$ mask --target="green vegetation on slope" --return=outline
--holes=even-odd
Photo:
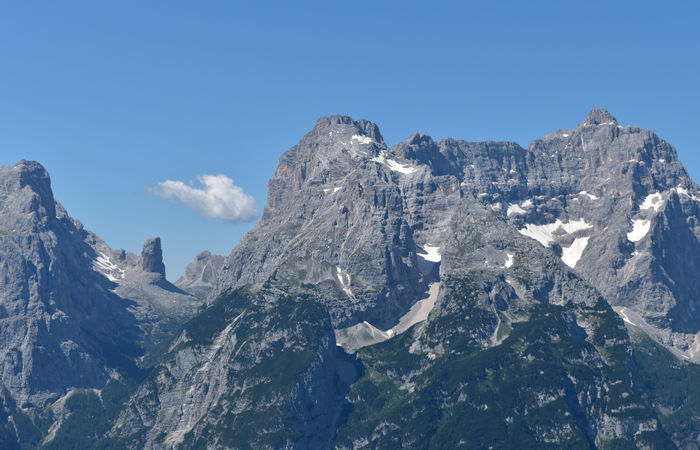
[[[601,300],[592,308],[570,305],[532,304],[529,321],[512,324],[512,333],[498,346],[477,348],[478,327],[490,323],[489,310],[478,303],[478,292],[469,281],[453,281],[452,289],[443,307],[466,319],[482,318],[476,323],[455,336],[453,323],[458,317],[437,310],[426,325],[418,325],[401,337],[360,350],[357,355],[367,367],[363,377],[353,385],[347,398],[353,406],[344,425],[339,429],[336,445],[348,448],[364,443],[376,448],[416,447],[443,448],[585,448],[595,446],[602,448],[621,448],[645,445],[667,448],[674,446],[660,429],[639,432],[634,441],[624,442],[611,436],[601,438],[594,428],[603,426],[590,418],[607,416],[622,422],[656,423],[655,413],[631,387],[626,367],[625,332],[614,312]],[[587,340],[570,317],[573,309],[596,326],[594,333]],[[443,344],[440,351],[411,352],[411,346],[417,340]]]
[[[642,394],[657,411],[663,425],[665,429],[681,447],[689,444],[697,445],[700,435],[700,368],[697,364],[681,361],[668,350],[654,341],[641,331],[632,328],[630,333],[634,346],[634,355],[636,363],[638,387]]]

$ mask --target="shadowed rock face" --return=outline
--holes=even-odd
[[[38,162],[21,161],[14,166],[0,166],[0,321],[0,382],[18,406],[29,409],[49,406],[74,388],[102,388],[111,377],[138,373],[140,358],[149,353],[151,338],[157,339],[193,315],[198,305],[196,299],[184,293],[172,293],[155,284],[141,268],[138,257],[122,250],[112,250],[98,237],[73,220],[53,197],[48,173]],[[159,240],[152,240],[146,247],[147,267],[164,275]],[[130,291],[135,295],[126,295],[123,291]]]
[[[165,278],[165,266],[163,262],[161,243],[160,237],[156,236],[148,239],[144,244],[141,256],[141,268],[146,272],[161,274]]]

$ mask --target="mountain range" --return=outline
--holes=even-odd
[[[559,130],[524,147],[512,142],[436,141],[420,132],[388,148],[376,124],[343,116],[322,117],[308,134],[280,157],[261,220],[226,257],[202,251],[174,284],[166,280],[160,238],[147,239],[140,256],[112,248],[70,216],[52,195],[49,176],[39,163],[27,161],[0,168],[0,445],[4,448],[639,448],[700,448],[700,276],[700,190],[678,159],[674,148],[650,131],[620,124],[608,111],[596,108],[576,127]]]

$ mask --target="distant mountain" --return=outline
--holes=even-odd
[[[225,261],[225,257],[221,255],[217,255],[213,254],[208,251],[203,251],[196,256],[194,261],[187,266],[185,272],[174,284],[178,287],[202,299],[206,299],[214,287],[223,265]]]
[[[124,448],[700,448],[700,369],[696,344],[700,319],[696,314],[700,191],[678,160],[674,148],[649,131],[623,126],[606,110],[594,109],[576,128],[560,130],[524,148],[513,142],[435,141],[420,132],[389,148],[375,123],[342,116],[322,117],[308,134],[281,156],[261,220],[226,257],[201,252],[174,286],[165,281],[159,239],[148,240],[141,257],[113,250],[67,218],[59,220],[70,232],[54,231],[56,244],[85,249],[66,259],[80,262],[62,271],[69,280],[95,279],[97,283],[56,282],[36,295],[36,302],[49,305],[59,286],[76,286],[69,296],[81,306],[63,314],[82,325],[70,330],[110,330],[51,335],[47,342],[76,342],[93,365],[108,374],[43,396],[56,413],[49,428],[42,422],[45,409],[28,409],[10,377],[0,398],[0,440],[7,434],[28,446]],[[21,204],[52,206],[56,202],[40,200],[46,188],[35,187]],[[15,207],[1,217],[8,223],[25,214]],[[19,183],[3,190],[14,198],[25,194]],[[39,286],[28,269],[15,279]],[[31,258],[24,256],[2,270],[15,271]],[[12,248],[0,260],[34,253]],[[29,241],[36,243],[42,226],[32,225]],[[43,348],[37,337],[26,348]],[[25,389],[39,389],[30,378]],[[20,317],[18,306],[7,317]],[[108,298],[84,296],[93,291]],[[73,362],[65,367],[83,373]]]
[[[194,315],[202,302],[166,281],[159,238],[148,240],[141,257],[119,250],[112,250],[99,238],[70,217],[52,195],[49,175],[40,164],[32,161],[20,161],[15,166],[0,166],[0,376],[5,404],[16,405],[20,412],[30,418],[28,428],[37,436],[51,434],[60,423],[66,398],[77,389],[102,389],[109,381],[122,382],[139,380],[175,330],[187,319]],[[13,429],[9,430],[6,443],[22,437],[17,418],[12,416]]]

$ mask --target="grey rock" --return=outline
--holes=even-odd
[[[318,299],[296,292],[292,296],[269,286],[260,290],[241,289],[223,294],[205,311],[187,324],[151,377],[138,388],[110,434],[136,448],[191,448],[195,447],[224,448],[240,447],[244,443],[256,448],[321,448],[329,446],[342,410],[343,396],[354,369],[333,343],[333,333],[327,313]],[[268,368],[270,362],[280,360],[287,361]]]
[[[143,385],[111,433],[132,439],[135,446],[160,447],[158,436],[166,436],[167,445],[228,445],[217,429],[234,428],[236,414],[259,414],[275,403],[267,400],[258,411],[241,397],[231,399],[224,389],[198,388],[197,377],[207,380],[207,386],[235,379],[239,387],[256,385],[255,376],[237,370],[236,358],[207,356],[227,345],[236,356],[248,334],[232,328],[254,325],[250,315],[284,304],[278,295],[270,295],[270,286],[292,296],[305,292],[328,312],[328,322],[317,325],[330,340],[342,344],[400,389],[415,393],[400,421],[379,414],[376,425],[357,436],[367,418],[341,431],[340,446],[391,446],[411,441],[411,430],[421,428],[410,421],[444,394],[432,372],[474,352],[484,352],[502,345],[517,326],[532,326],[535,345],[565,342],[564,349],[579,349],[539,375],[557,381],[556,389],[535,394],[531,406],[533,411],[558,398],[570,418],[545,431],[532,428],[529,435],[542,437],[540,443],[603,445],[609,440],[622,439],[642,447],[649,444],[641,429],[667,442],[653,409],[635,396],[618,397],[609,386],[632,392],[631,347],[623,322],[607,304],[624,305],[650,319],[650,330],[680,337],[684,331],[673,331],[673,311],[681,292],[694,292],[694,288],[658,299],[661,286],[631,287],[619,270],[636,245],[626,237],[632,230],[632,220],[647,220],[637,205],[656,189],[664,191],[664,205],[678,203],[682,220],[669,221],[668,227],[687,228],[696,190],[671,147],[648,131],[622,126],[605,110],[593,110],[579,128],[556,132],[523,148],[514,143],[489,142],[473,143],[448,139],[436,142],[422,133],[388,149],[376,125],[340,116],[320,118],[313,130],[281,156],[275,176],[269,183],[268,200],[261,220],[225,260],[208,300],[210,306],[192,323],[212,317],[229,294],[244,289],[263,294],[266,301],[248,300],[246,313],[216,326],[206,345],[194,345],[189,332],[180,334],[149,386]],[[439,287],[431,313],[398,336],[389,334],[436,283]],[[338,376],[338,357],[327,352],[332,346],[318,348],[308,370]],[[280,336],[293,340],[307,332],[292,321],[269,328],[267,338],[257,337],[265,348]],[[329,387],[308,374],[294,389],[306,397]],[[329,418],[337,412],[336,397],[327,392],[314,400]],[[252,361],[248,369],[285,366],[277,353]],[[283,409],[268,418],[285,437],[295,429],[281,425]],[[462,400],[446,396],[434,414],[447,414],[447,407]],[[202,264],[195,264],[184,282],[198,279]],[[584,378],[578,372],[579,364],[596,369]],[[500,370],[498,359],[484,368],[485,374]],[[313,420],[305,415],[297,424],[307,431]],[[305,409],[289,392],[278,396]],[[640,412],[634,416],[620,415],[618,407]],[[641,279],[650,272],[644,266],[633,275]],[[265,446],[251,436],[240,442]],[[353,396],[356,407],[362,407],[362,398]],[[647,308],[653,297],[657,311]]]
[[[420,266],[421,245],[439,245],[446,240],[445,227],[465,197],[478,199],[498,216],[531,237],[546,230],[545,245],[596,287],[614,307],[626,307],[641,316],[643,326],[661,342],[688,358],[696,358],[699,319],[695,302],[700,290],[693,268],[697,266],[699,192],[671,146],[646,129],[621,126],[609,112],[596,107],[577,128],[558,131],[523,148],[516,143],[498,142],[473,143],[449,139],[438,142],[419,132],[388,150],[374,124],[337,116],[321,119],[313,130],[281,157],[276,176],[270,181],[268,199],[263,218],[226,260],[219,283],[212,296],[226,288],[262,282],[278,270],[305,282],[331,281],[353,301],[329,306],[334,326],[343,328],[366,321],[381,329],[389,329],[427,287],[428,275]],[[646,199],[658,192],[659,202],[645,206]],[[636,240],[635,225],[648,232]]]
[[[165,281],[159,240],[140,257],[112,249],[67,217],[61,207],[43,197],[41,170],[25,169],[37,179],[34,191],[0,172],[11,193],[8,227],[25,220],[31,242],[63,233],[55,223],[74,227],[79,238],[54,240],[86,249],[91,258],[70,257],[55,266],[70,277],[54,284],[68,288],[93,273],[103,294],[88,313],[81,310],[90,283],[55,299],[65,320],[82,320],[80,327],[51,325],[48,340],[40,333],[17,344],[7,335],[7,345],[47,348],[58,339],[61,350],[83,352],[81,372],[95,375],[80,386],[99,386],[116,368],[100,359],[100,345],[122,336],[124,349],[146,335],[166,336],[193,314],[198,302],[183,291],[207,298],[207,307],[186,324],[122,411],[108,435],[135,448],[222,447],[290,448],[419,447],[430,445],[480,447],[479,433],[467,434],[462,418],[474,418],[476,424],[514,421],[529,446],[606,447],[620,441],[639,447],[673,446],[660,424],[658,411],[640,393],[628,329],[647,333],[683,357],[697,358],[695,343],[700,321],[696,314],[700,191],[677,159],[674,148],[647,130],[621,126],[606,110],[594,109],[576,129],[560,130],[523,148],[514,142],[435,141],[421,132],[388,149],[376,124],[341,116],[321,117],[312,131],[281,156],[261,221],[226,258],[202,252],[174,287]],[[16,277],[30,282],[26,300],[13,302],[7,317],[21,317],[23,304],[39,304],[30,289],[58,292],[34,281],[42,252],[11,248],[0,257],[19,258],[6,269],[6,279],[31,256],[38,261]],[[33,390],[33,383],[9,375],[2,376],[20,399],[19,383]],[[16,371],[25,356],[9,352],[3,373]],[[69,387],[55,387],[41,391],[49,403]],[[109,329],[120,313],[132,328]],[[505,432],[484,440],[511,446]],[[100,337],[76,334],[74,329],[101,331]],[[689,442],[689,436],[674,436],[677,442]],[[80,264],[98,269],[81,272]],[[356,353],[351,358],[338,345]]]
[[[578,126],[585,126],[610,125],[618,125],[616,118],[606,110],[602,108],[593,108],[588,114],[586,120]]]
[[[171,292],[147,278],[153,274],[142,271],[138,256],[119,250],[112,250],[99,238],[70,217],[52,195],[49,175],[38,162],[21,161],[14,166],[0,166],[0,327],[0,381],[17,404],[26,411],[58,404],[69,393],[80,388],[101,389],[110,378],[134,375],[148,358],[157,342],[197,311],[200,301],[173,287]]]
[[[165,266],[163,262],[161,243],[160,237],[156,236],[148,239],[144,244],[141,256],[141,266],[144,272],[156,273],[165,277]]]
[[[403,179],[385,165],[372,160],[387,150],[377,126],[366,121],[353,121],[348,117],[333,116],[319,120],[315,128],[294,147],[281,156],[275,177],[269,183],[268,201],[259,224],[245,236],[227,259],[212,298],[224,289],[250,284],[262,284],[275,272],[279,278],[309,283],[329,282],[325,285],[337,295],[329,295],[329,311],[335,327],[349,326],[364,320],[385,329],[393,325],[392,321],[407,310],[416,297],[427,289],[428,279],[418,267],[414,232],[401,189],[402,183],[418,184],[423,190],[423,183],[415,180],[425,180],[427,189],[443,189],[459,199],[459,187],[451,180],[434,181],[426,167],[409,178]],[[428,222],[424,226],[432,232],[433,225]],[[442,208],[450,207],[440,198]]]
[[[225,260],[225,257],[221,255],[215,255],[208,251],[203,251],[196,256],[193,262],[187,266],[185,272],[174,284],[179,288],[201,299],[206,299],[213,288],[215,284]]]
[[[552,233],[549,247],[572,264],[577,272],[602,292],[608,302],[618,308],[625,307],[639,315],[641,324],[660,341],[689,358],[697,358],[696,338],[700,321],[695,310],[700,287],[692,269],[699,263],[697,249],[700,232],[696,225],[698,218],[698,188],[677,158],[675,149],[649,131],[633,127],[622,127],[606,110],[594,109],[576,129],[563,130],[531,143],[527,149],[514,150],[510,166],[504,166],[511,179],[494,180],[484,168],[496,161],[478,161],[473,168],[465,168],[463,186],[526,235],[529,228],[542,231],[542,224],[551,226],[558,220],[565,225]],[[574,242],[583,248],[577,260]]]

